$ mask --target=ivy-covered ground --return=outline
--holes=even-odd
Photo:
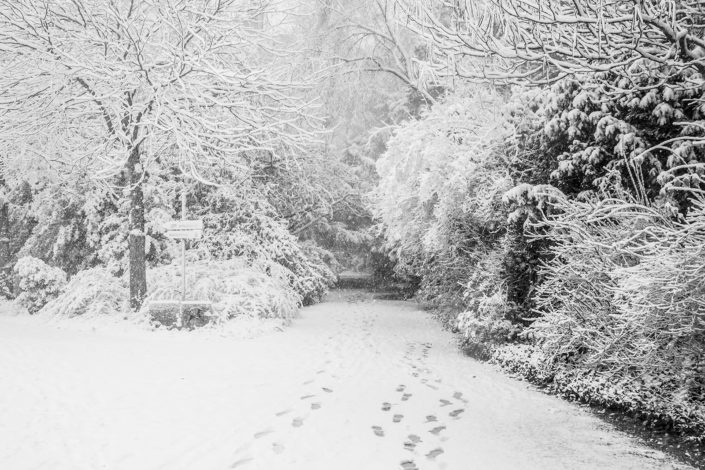
[[[54,315],[31,315],[6,308],[0,317],[0,468],[17,469],[229,469],[305,470],[400,469],[653,469],[686,468],[657,451],[647,449],[579,407],[543,393],[459,352],[455,337],[442,329],[436,320],[410,302],[376,300],[360,291],[336,291],[323,303],[304,309],[288,329],[263,329],[261,320],[251,323],[250,339],[235,341],[219,329],[151,331],[133,323],[102,316],[67,319]]]

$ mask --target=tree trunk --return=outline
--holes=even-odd
[[[130,210],[129,215],[129,236],[128,240],[129,252],[129,273],[130,295],[130,305],[132,309],[137,310],[141,307],[147,291],[146,274],[145,232],[145,222],[143,185],[143,170],[141,166],[139,145],[132,150],[127,163],[127,181],[129,185]]]
[[[4,174],[0,174],[0,272],[6,270],[11,260],[9,225],[9,205],[8,192]]]
[[[9,222],[9,212],[8,214],[9,204],[7,200],[3,199],[0,203],[0,270],[6,270],[11,260],[10,245]]]

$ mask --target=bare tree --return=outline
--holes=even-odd
[[[635,63],[646,59],[670,75],[688,67],[705,74],[705,3],[701,0],[671,1],[641,0],[620,0],[609,2],[602,0],[444,0],[440,2],[429,0],[395,0],[414,31],[425,37],[435,50],[430,60],[438,74],[453,74],[472,79],[547,83],[575,73],[602,71],[619,71],[628,75]]]
[[[287,14],[286,8],[271,2],[244,0],[22,0],[0,3],[0,53],[6,66],[0,76],[0,149],[14,156],[33,155],[52,161],[89,168],[97,177],[119,182],[129,203],[129,265],[131,306],[138,309],[146,293],[144,185],[150,166],[168,159],[197,179],[214,180],[220,168],[234,171],[245,166],[253,154],[285,158],[284,154],[305,151],[316,138],[315,122],[302,92],[308,84],[293,80],[288,67],[290,50],[276,37],[277,29],[262,27],[267,17],[281,18]]]
[[[357,73],[361,72],[385,74],[424,97],[430,103],[436,101],[427,90],[427,85],[434,81],[434,77],[428,74],[429,70],[425,69],[426,62],[417,58],[424,53],[416,48],[419,42],[416,34],[403,23],[392,0],[352,1],[318,0],[317,16],[318,20],[317,29],[320,37],[319,43],[324,45],[324,57],[339,67],[333,69],[339,73]]]

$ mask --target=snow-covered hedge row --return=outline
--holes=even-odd
[[[610,371],[564,364],[553,364],[540,347],[534,344],[504,344],[494,348],[491,354],[491,361],[497,364],[505,371],[546,387],[550,391],[561,395],[569,399],[597,405],[619,408],[639,416],[645,421],[656,421],[669,424],[676,430],[686,432],[695,439],[702,439],[705,434],[705,402],[700,398],[689,397],[684,394],[665,399],[661,386],[665,383],[669,386],[673,386],[673,377],[666,373],[658,381],[649,376],[639,377],[636,373],[632,376],[613,376]]]
[[[13,271],[17,280],[18,294],[16,298],[17,302],[31,313],[35,313],[43,307],[51,300],[57,297],[66,283],[66,274],[61,269],[53,267],[34,257],[26,256],[18,260],[14,267]]]
[[[542,315],[522,334],[536,346],[500,348],[494,357],[498,363],[523,375],[545,380],[559,392],[587,401],[618,406],[670,422],[677,428],[705,433],[705,279],[703,249],[705,245],[705,206],[697,202],[681,223],[657,208],[616,199],[606,199],[589,202],[570,201],[555,190],[551,194],[553,214],[534,226],[542,236],[552,239],[551,260],[542,269],[543,282],[537,286],[537,311]]]
[[[496,361],[534,380],[547,381],[562,393],[652,414],[681,428],[704,429],[703,406],[705,399],[705,256],[705,210],[701,204],[705,169],[703,148],[692,144],[694,136],[703,137],[702,110],[690,97],[702,94],[702,87],[690,82],[675,95],[668,84],[656,82],[647,74],[637,80],[639,89],[614,92],[615,75],[608,73],[594,77],[563,79],[548,89],[514,90],[505,107],[489,93],[477,95],[457,91],[418,119],[399,125],[377,165],[380,181],[373,204],[397,271],[421,278],[417,298],[444,312],[443,318],[464,336],[466,349],[486,357],[494,348]],[[520,343],[503,349],[507,341]]]

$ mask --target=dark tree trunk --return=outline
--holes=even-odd
[[[9,226],[9,202],[1,196],[2,200],[0,200],[0,270],[6,270],[11,260]]]
[[[136,310],[141,307],[147,291],[146,274],[145,233],[145,222],[143,185],[143,171],[140,160],[140,151],[139,146],[132,150],[127,163],[127,181],[129,185],[130,210],[129,215],[129,236],[128,240],[129,252],[129,268],[130,302],[131,308]]]
[[[0,198],[0,271],[6,271],[11,260],[10,238],[9,229],[9,200],[4,171],[0,171]]]

